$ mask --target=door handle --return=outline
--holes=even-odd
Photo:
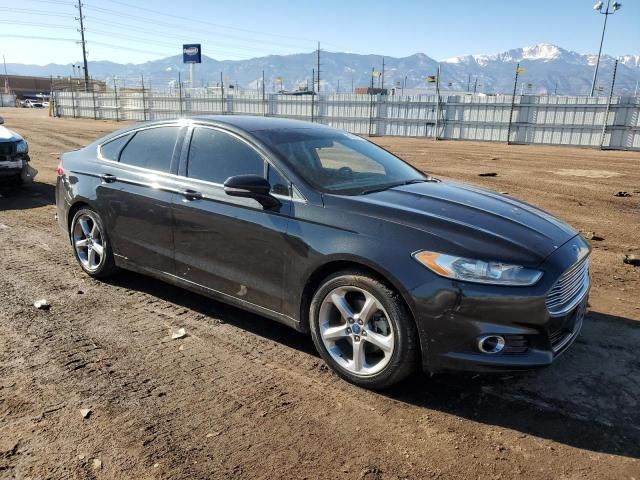
[[[116,181],[117,179],[117,177],[111,174],[103,174],[99,177],[106,183],[112,183]]]
[[[186,190],[182,192],[182,194],[186,199],[191,201],[194,200],[199,200],[203,198],[202,192],[198,192],[193,190]]]

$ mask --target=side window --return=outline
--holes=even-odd
[[[176,142],[180,127],[168,126],[154,128],[138,131],[124,149],[120,155],[120,162],[122,163],[136,166],[158,171],[169,172]]]
[[[274,166],[269,165],[268,170],[268,180],[271,186],[271,193],[280,195],[289,196],[290,195],[289,188],[289,182],[282,176],[278,170],[273,167]]]
[[[189,156],[187,170],[187,177],[223,184],[227,178],[237,175],[250,174],[264,176],[264,161],[255,150],[242,141],[227,133],[208,128],[196,128],[193,133],[189,151]]]
[[[100,146],[100,152],[102,157],[109,160],[118,161],[120,153],[123,147],[131,137],[133,134],[127,134],[112,140]]]

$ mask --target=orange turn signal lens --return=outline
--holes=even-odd
[[[415,254],[414,253],[414,258],[424,265],[426,266],[436,273],[446,277],[450,277],[452,272],[445,268],[437,262],[438,258],[442,256],[442,254],[434,252],[426,251],[421,251]]]

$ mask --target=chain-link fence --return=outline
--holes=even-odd
[[[356,134],[431,137],[442,139],[456,139],[506,142],[522,144],[546,144],[640,150],[640,97],[610,97],[520,95],[513,98],[509,95],[429,95],[401,96],[345,94],[313,95],[262,94],[255,91],[196,90],[176,89],[165,92],[132,89],[101,92],[54,91],[56,116],[139,121],[168,119],[183,116],[218,114],[239,114],[294,118],[330,125]]]

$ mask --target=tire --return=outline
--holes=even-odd
[[[112,250],[105,227],[98,213],[91,209],[87,208],[82,208],[76,212],[71,223],[69,234],[74,255],[83,270],[89,275],[95,278],[105,278],[111,275],[117,271]]]
[[[413,319],[399,294],[379,280],[362,271],[356,270],[346,270],[334,274],[325,279],[314,295],[310,307],[310,328],[314,344],[322,358],[340,377],[356,385],[371,389],[384,389],[404,379],[414,370],[418,354],[417,332]]]

